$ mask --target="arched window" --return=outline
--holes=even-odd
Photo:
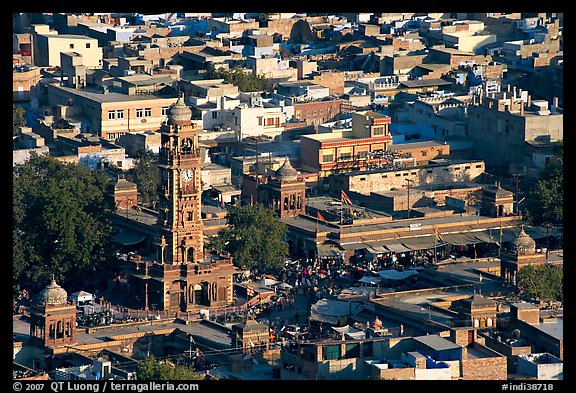
[[[64,336],[63,326],[62,321],[58,321],[57,324],[56,334],[56,338],[63,338]]]
[[[474,319],[474,327],[477,328],[480,326],[480,322],[479,319],[475,318],[477,319]]]
[[[487,327],[493,327],[493,319],[490,317],[488,317],[487,320],[486,325],[487,323]]]
[[[184,152],[190,152],[192,148],[192,140],[189,138],[183,138],[181,142],[181,151]]]
[[[302,207],[302,199],[300,195],[298,195],[297,198],[297,209],[301,209]]]

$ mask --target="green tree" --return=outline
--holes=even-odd
[[[138,362],[137,369],[137,378],[140,380],[201,380],[205,379],[205,375],[183,366],[177,365],[170,363],[157,360],[152,356],[148,356],[142,361]]]
[[[19,127],[23,127],[27,126],[26,113],[25,109],[23,107],[16,105],[13,104],[13,136],[17,136]]]
[[[68,290],[86,289],[91,290],[102,287],[111,274],[116,262],[115,251],[111,244],[112,227],[106,215],[109,210],[104,198],[108,180],[103,174],[95,172],[73,163],[63,163],[50,156],[32,154],[29,160],[13,167],[13,277],[15,284],[18,280],[26,279],[38,282],[54,274],[58,282]]]
[[[285,224],[278,220],[272,208],[266,208],[260,204],[248,205],[232,206],[228,214],[228,227],[220,230],[217,237],[213,243],[217,249],[230,252],[233,257],[234,264],[242,269],[250,269],[256,272],[264,272],[282,268],[288,253],[288,245],[284,240],[287,233],[287,228]]]
[[[140,197],[140,202],[145,206],[151,208],[155,208],[159,199],[157,192],[157,186],[160,182],[160,172],[158,166],[158,154],[155,153],[149,150],[140,150],[135,156],[134,168],[129,171],[127,178],[137,185],[138,190]]]
[[[563,267],[546,264],[544,265],[531,265],[521,268],[518,274],[518,285],[520,292],[533,298],[537,298],[543,300],[554,300],[563,301]]]
[[[243,92],[248,92],[267,91],[272,90],[272,81],[268,78],[262,75],[257,75],[251,72],[248,72],[244,67],[235,67],[231,69],[227,69],[221,68],[217,69],[211,64],[207,66],[206,79],[216,79],[221,78],[226,82],[238,86],[238,89]]]
[[[558,148],[557,153],[554,157],[547,162],[544,169],[540,175],[532,190],[529,191],[527,199],[527,219],[534,224],[540,224],[544,222],[561,223],[563,219],[563,144],[561,143]]]

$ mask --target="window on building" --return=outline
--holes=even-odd
[[[163,116],[167,116],[168,115],[168,111],[169,107],[162,107],[161,111],[161,115]]]
[[[464,168],[465,170],[469,170],[470,168],[470,166],[465,166]]]
[[[421,155],[424,157],[428,156],[427,155],[427,151],[421,151]]]
[[[124,110],[117,110],[116,113],[117,118],[119,119],[123,119],[124,117]]]
[[[192,221],[193,219],[193,213],[192,211],[188,211],[187,214],[187,221]]]
[[[325,154],[324,156],[323,154],[322,161],[324,163],[333,162],[333,154]]]
[[[91,46],[91,44],[90,43],[86,43],[86,48],[90,48]]]
[[[350,160],[352,157],[351,153],[349,152],[345,153],[341,153],[340,158],[342,160]]]
[[[360,159],[365,159],[367,157],[368,153],[368,151],[361,151],[357,153],[357,157]]]
[[[151,117],[152,115],[152,109],[150,108],[145,108],[144,111],[144,116],[147,117]]]
[[[433,173],[433,170],[427,170],[428,175],[429,174]]]
[[[362,343],[363,351],[363,357],[369,357],[373,356],[373,342],[371,341],[366,341]]]
[[[217,119],[218,117],[218,111],[212,111],[212,119]]]
[[[143,109],[136,109],[136,115],[135,113],[136,118],[142,118],[143,116]]]
[[[396,173],[395,176],[395,177],[399,177],[402,175],[400,173]]]
[[[362,177],[358,180],[363,181],[367,180],[366,179],[366,177]]]
[[[387,175],[382,175],[382,178],[387,178]]]
[[[474,167],[476,168],[480,168],[483,166],[480,164],[478,164]]]
[[[322,354],[323,360],[338,360],[340,357],[340,345],[327,345],[322,347]]]
[[[114,120],[116,117],[116,112],[114,111],[108,111],[108,120]]]
[[[349,359],[352,358],[356,358],[360,356],[360,346],[357,342],[353,344],[346,344],[345,351],[346,351],[345,358]]]
[[[374,136],[379,135],[384,135],[384,127],[372,127],[372,131]]]
[[[263,119],[262,117],[258,117],[258,125],[261,126],[263,125]]]
[[[74,49],[74,45],[72,42],[70,45],[69,43],[69,48],[72,49]]]
[[[275,124],[275,118],[267,118],[266,121],[266,126],[274,126]]]

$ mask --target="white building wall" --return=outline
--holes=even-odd
[[[451,372],[450,368],[436,369],[429,369],[415,368],[415,380],[452,380]]]

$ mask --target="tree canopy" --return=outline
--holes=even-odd
[[[558,148],[557,154],[550,159],[545,165],[544,169],[540,175],[539,179],[535,184],[532,190],[530,190],[527,199],[527,219],[534,224],[540,224],[544,222],[555,223],[561,223],[563,219],[563,144],[561,143]]]
[[[155,208],[158,201],[157,186],[160,182],[160,172],[158,166],[158,154],[155,153],[149,150],[140,150],[135,156],[134,168],[130,170],[127,176],[128,180],[136,184],[137,186],[140,198],[140,203],[145,206],[151,208]]]
[[[138,362],[137,371],[137,376],[138,380],[201,380],[205,379],[205,375],[196,372],[192,369],[179,365],[175,365],[171,363],[163,362],[156,359],[152,356],[148,356],[142,361]]]
[[[19,127],[22,127],[27,126],[26,113],[25,109],[23,107],[16,105],[13,104],[13,136],[17,136]]]
[[[225,82],[230,83],[238,87],[241,92],[247,92],[268,91],[272,89],[272,81],[262,75],[256,75],[241,67],[235,67],[231,69],[216,68],[210,64],[207,69],[206,78],[209,79],[215,79],[222,78]]]
[[[13,168],[13,281],[27,280],[38,283],[54,274],[59,284],[69,290],[74,291],[82,289],[91,290],[102,286],[114,268],[115,254],[111,243],[112,227],[106,216],[108,209],[104,196],[108,180],[103,174],[91,171],[74,163],[63,163],[52,157],[33,153],[28,161]]]
[[[266,272],[284,267],[285,260],[288,255],[288,245],[284,239],[287,233],[286,225],[277,219],[273,209],[264,207],[260,204],[247,204],[240,206],[231,206],[228,215],[228,227],[220,230],[217,236],[213,241],[213,246],[219,250],[224,250],[231,253],[235,265],[243,269],[250,269],[256,272]]]
[[[554,300],[563,301],[563,267],[546,264],[544,265],[531,265],[523,267],[518,273],[518,285],[520,292],[533,298],[537,298],[543,300]]]

